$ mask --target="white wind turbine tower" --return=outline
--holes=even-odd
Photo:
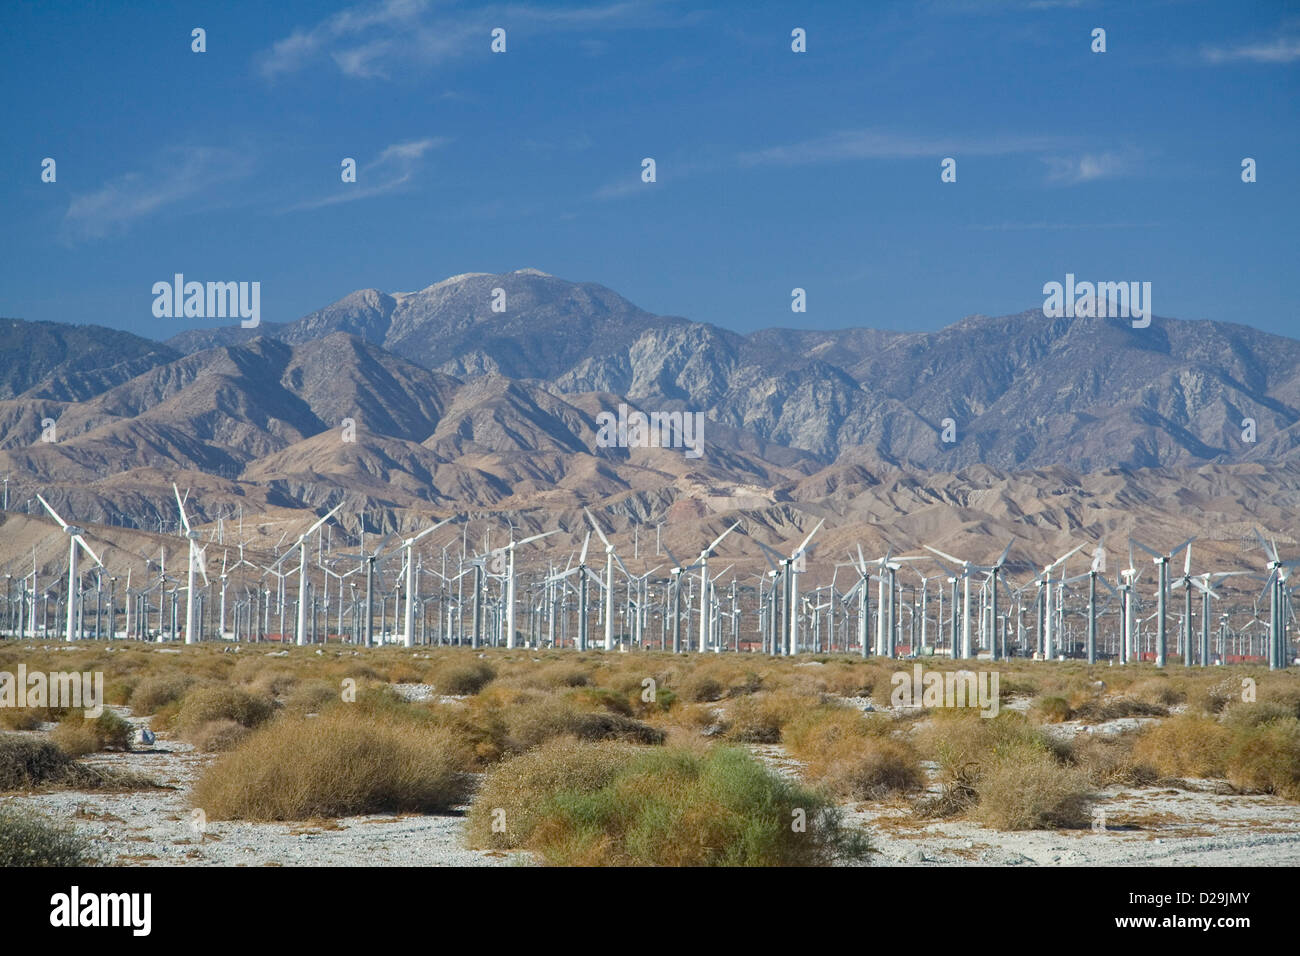
[[[699,650],[702,654],[707,651],[710,638],[712,608],[710,598],[710,583],[707,563],[708,559],[724,538],[738,527],[741,522],[737,521],[719,536],[707,547],[700,552],[698,563],[700,570],[701,594],[699,640]],[[609,577],[612,583],[612,567]]]
[[[1184,572],[1171,586],[1171,591],[1180,588],[1185,589],[1184,602],[1183,645],[1184,665],[1189,667],[1193,665],[1194,656],[1193,652],[1191,610],[1193,588],[1203,592],[1203,616],[1209,606],[1208,601],[1211,596],[1218,597],[1209,587],[1207,575],[1203,576],[1207,579],[1204,583],[1190,574],[1192,547],[1188,544],[1185,555]]]
[[[1097,635],[1096,626],[1097,613],[1096,598],[1096,584],[1100,575],[1104,575],[1106,568],[1106,556],[1103,539],[1094,553],[1093,561],[1088,572],[1063,581],[1062,584],[1071,584],[1085,578],[1089,580],[1088,618],[1086,652],[1088,664],[1096,664]],[[1101,576],[1100,581],[1115,595],[1119,593]]]
[[[206,587],[205,550],[198,545],[199,533],[193,530],[186,514],[183,501],[175,481],[173,487],[184,534],[188,541],[188,562],[186,591],[185,644],[194,644],[197,640],[195,616],[195,569],[202,571]]]
[[[558,532],[552,531],[532,536],[517,542],[513,540],[513,526],[511,532],[511,540],[505,548],[507,561],[505,589],[506,611],[505,616],[506,638],[506,647],[510,649],[515,648],[515,591],[516,587],[515,570],[515,548],[536,541]]]
[[[787,597],[787,607],[789,614],[787,637],[787,654],[793,655],[798,653],[798,618],[798,575],[804,573],[809,543],[824,524],[825,519],[823,517],[798,547],[792,551],[788,560],[784,562],[785,566]]]
[[[102,568],[103,564],[83,538],[83,529],[68,525],[39,493],[36,496],[44,508],[50,514],[69,537],[69,578],[67,604],[66,639],[70,643],[76,640],[77,611],[79,598],[78,577],[79,548],[83,549],[95,562],[97,566]],[[36,609],[35,577],[33,572],[32,617],[35,621]]]
[[[1053,570],[1064,563],[1086,545],[1081,544],[1044,567],[1038,578],[1043,583],[1044,633],[1043,655],[1045,660],[1055,659],[1055,637],[1056,609],[1053,604],[1052,577]],[[1061,577],[1065,579],[1065,572],[1062,568]]]
[[[892,547],[876,563],[880,569],[877,576],[878,580],[879,607],[877,617],[877,636],[879,644],[878,654],[893,659],[897,654],[897,633],[899,622],[899,603],[900,597],[897,576],[897,572],[902,569],[902,562],[922,560],[922,556],[902,557],[892,557]]]
[[[699,565],[686,566],[675,557],[667,545],[662,545],[662,549],[670,558],[674,565],[670,570],[670,580],[671,600],[670,604],[672,620],[673,653],[682,653],[681,628],[681,592],[683,575]]]
[[[616,560],[625,574],[629,574],[626,568],[616,554],[613,546],[588,509],[584,507],[584,512],[605,547],[606,562],[603,588],[602,613],[604,632],[604,650],[613,651],[613,609],[615,596],[614,589],[614,564]]]
[[[342,501],[312,525],[298,539],[296,543],[300,558],[296,636],[296,644],[303,647],[306,643],[307,605],[307,541],[312,534],[343,507]],[[278,558],[268,570],[273,571],[294,551],[292,546]]]
[[[588,640],[588,591],[587,578],[589,571],[586,561],[591,535],[589,530],[585,536],[577,565],[548,578],[547,583],[560,583],[571,574],[578,573],[578,583],[576,587],[578,594],[578,618],[577,651],[586,651]]]
[[[869,637],[869,626],[870,608],[869,599],[870,577],[869,566],[864,557],[860,543],[857,547],[856,561],[850,552],[850,561],[859,574],[859,580],[856,585],[859,594],[858,617],[858,637],[861,655],[864,659],[870,656]]]
[[[998,559],[991,566],[970,566],[969,571],[977,571],[989,574],[991,579],[991,631],[989,637],[991,660],[997,660],[999,656],[997,641],[998,613],[998,597],[997,588],[999,581],[999,574],[1014,542],[1014,538],[1008,544]]]
[[[956,579],[960,579],[963,583],[961,632],[960,637],[960,658],[969,659],[974,656],[971,637],[970,618],[970,576],[975,567],[968,561],[954,557],[928,545],[925,545],[926,550],[960,567],[960,571],[954,572],[953,589],[953,615],[956,620]],[[953,652],[956,657],[959,649],[954,642]]]
[[[415,558],[413,548],[415,544],[434,531],[452,521],[450,517],[437,522],[418,534],[404,540],[401,547],[405,554],[405,583],[406,601],[404,617],[404,645],[409,648],[414,647],[414,628],[415,606],[417,598]]]
[[[1194,536],[1166,554],[1159,553],[1133,538],[1129,540],[1152,556],[1158,569],[1156,660],[1156,667],[1164,667],[1167,662],[1167,613],[1168,583],[1168,563],[1181,551],[1195,540]]]
[[[1288,667],[1288,651],[1286,635],[1286,612],[1287,596],[1284,589],[1289,570],[1300,565],[1300,559],[1282,563],[1274,540],[1270,545],[1256,528],[1255,533],[1268,559],[1266,583],[1261,593],[1268,592],[1270,613],[1268,662],[1270,670]]]
[[[1129,567],[1120,571],[1119,588],[1121,599],[1121,624],[1120,663],[1125,665],[1137,655],[1134,639],[1136,624],[1136,583],[1142,573],[1135,567],[1131,541]]]

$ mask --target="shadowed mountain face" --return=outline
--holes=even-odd
[[[404,509],[564,510],[603,500],[629,521],[668,513],[702,522],[725,511],[747,510],[773,528],[797,530],[799,511],[841,513],[866,526],[894,520],[893,501],[929,502],[958,514],[953,488],[974,482],[1005,489],[969,505],[990,522],[1029,520],[1020,496],[1066,495],[1073,503],[1050,520],[1103,529],[1107,520],[1084,521],[1090,496],[1121,509],[1124,496],[1160,510],[1149,489],[1175,487],[1183,470],[1211,465],[1229,476],[1268,463],[1289,501],[1300,435],[1300,343],[1240,326],[1155,318],[1146,330],[1115,319],[1046,319],[1037,311],[996,318],[973,316],[935,333],[766,330],[743,336],[710,325],[648,314],[606,288],[525,270],[501,275],[463,274],[412,293],[356,292],[295,322],[184,332],[163,345],[107,329],[0,320],[0,474],[10,474],[20,502],[42,489],[86,520],[170,521],[166,495],[173,477],[207,492],[194,498],[200,519],[228,506],[318,508],[342,495],[394,527]],[[686,458],[681,449],[607,447],[598,417],[624,403],[644,411],[704,414],[703,457]],[[1114,469],[1172,469],[1125,477],[1118,488],[1104,478]],[[1243,419],[1253,419],[1257,442],[1243,442]],[[58,440],[42,441],[43,424],[52,420]]]

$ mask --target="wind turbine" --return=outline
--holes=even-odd
[[[79,597],[78,584],[78,572],[79,548],[84,550],[95,562],[98,567],[103,567],[102,562],[83,538],[83,529],[68,525],[39,493],[35,496],[48,513],[54,518],[61,528],[69,537],[69,567],[66,628],[66,641],[71,642],[76,640],[77,609]],[[33,573],[33,617],[35,617],[35,581]]]
[[[682,649],[681,634],[681,596],[682,576],[699,565],[693,565],[687,566],[680,562],[665,543],[662,548],[672,561],[674,566],[670,569],[670,588],[672,592],[671,610],[673,623],[673,653],[681,653]]]
[[[955,572],[951,582],[953,586],[953,607],[954,625],[956,618],[956,580],[960,579],[963,583],[960,657],[967,660],[974,656],[974,649],[972,645],[970,622],[970,575],[976,568],[971,562],[954,557],[928,545],[925,545],[926,550],[960,567],[960,571]],[[954,640],[953,652],[956,657],[958,648]],[[956,631],[954,626],[954,637]]]
[[[366,579],[365,592],[365,613],[361,635],[365,647],[373,647],[373,615],[374,573],[377,567],[393,553],[387,550],[393,536],[388,534],[377,547],[368,552],[364,548],[364,529],[361,533],[362,546],[358,554],[340,554],[341,557],[365,562]]]
[[[571,574],[577,573],[579,577],[577,587],[579,601],[577,646],[578,651],[586,651],[588,638],[588,601],[587,578],[589,570],[586,564],[586,559],[592,534],[588,531],[585,536],[577,566],[565,570],[547,579],[548,583],[561,582]]]
[[[1168,564],[1176,555],[1195,540],[1193,536],[1165,555],[1160,553],[1131,537],[1131,542],[1152,556],[1158,569],[1158,589],[1156,653],[1156,667],[1165,667],[1167,660],[1167,648],[1166,644],[1167,626]]]
[[[1053,660],[1056,655],[1056,610],[1053,605],[1052,576],[1053,570],[1064,563],[1086,545],[1080,544],[1044,567],[1038,578],[1043,583],[1044,615],[1044,631],[1043,654],[1045,660]],[[1064,585],[1065,573],[1062,569],[1062,578],[1061,585]]]
[[[506,637],[506,647],[510,649],[515,648],[515,591],[516,587],[515,570],[515,548],[536,541],[558,532],[558,530],[535,535],[519,541],[513,541],[513,526],[511,532],[511,540],[505,547],[507,563],[505,589],[506,613],[505,617]]]
[[[1270,544],[1255,528],[1255,534],[1268,558],[1266,583],[1260,595],[1268,591],[1270,612],[1269,629],[1269,649],[1268,658],[1270,670],[1288,667],[1288,650],[1286,636],[1286,609],[1287,597],[1284,590],[1284,584],[1290,569],[1300,565],[1300,558],[1285,563],[1280,559],[1275,540]]]
[[[436,523],[418,534],[404,540],[401,547],[405,554],[405,583],[406,601],[404,617],[404,645],[409,648],[414,646],[414,620],[416,596],[416,568],[413,548],[415,544],[434,531],[453,520],[451,516]]]
[[[296,636],[296,645],[301,646],[306,645],[307,607],[307,567],[306,542],[312,534],[342,508],[344,502],[341,502],[311,525],[296,541],[300,559]],[[293,551],[292,546],[273,563],[272,569],[278,567]]]
[[[188,557],[185,632],[185,644],[192,644],[196,642],[195,606],[194,601],[196,567],[202,571],[206,587],[207,581],[205,566],[205,551],[198,544],[200,535],[191,528],[177,485],[174,481],[173,488],[184,533],[188,541]]]
[[[707,651],[710,638],[712,608],[710,598],[710,583],[707,563],[708,559],[724,538],[738,527],[741,522],[737,521],[719,536],[707,547],[701,551],[697,563],[700,570],[701,596],[699,638],[699,650],[702,654]],[[609,577],[612,583],[612,567]]]
[[[629,574],[624,564],[616,554],[613,546],[588,509],[584,507],[584,512],[605,547],[606,562],[602,601],[604,634],[604,650],[613,651],[613,636],[614,564],[616,560],[625,574]]]
[[[1008,544],[997,560],[991,566],[970,566],[969,570],[988,573],[991,578],[991,614],[992,622],[989,643],[992,660],[997,660],[999,656],[997,643],[998,603],[997,587],[999,580],[999,574],[1014,542],[1014,538]]]

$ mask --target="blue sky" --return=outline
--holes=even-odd
[[[410,292],[454,273],[532,268],[609,286],[644,308],[747,331],[768,326],[938,328],[971,313],[1000,314],[1041,306],[1043,283],[1065,278],[1150,281],[1156,315],[1235,321],[1294,336],[1300,333],[1295,292],[1300,178],[1300,6],[1295,3],[1090,3],[1085,0],[686,4],[662,0],[480,4],[398,1],[373,3],[44,4],[8,5],[0,38],[0,211],[0,316],[103,324],[161,338],[203,321],[153,318],[151,285],[182,271],[189,280],[261,281],[263,320],[289,321],[361,287]],[[340,183],[342,158],[357,159],[359,183]],[[790,312],[790,289],[808,290],[808,313]],[[940,159],[957,159],[957,183],[940,183]],[[655,157],[659,182],[640,183],[641,159]],[[507,29],[507,53],[489,52],[492,28]],[[1256,158],[1259,182],[1241,183],[1240,161]],[[790,52],[792,28],[807,30],[808,53]],[[207,53],[191,53],[191,28],[207,30]],[[41,160],[57,159],[57,183],[40,182]],[[1092,28],[1106,29],[1107,53],[1090,52]]]

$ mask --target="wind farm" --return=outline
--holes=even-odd
[[[623,0],[482,5],[451,0],[284,1],[270,18],[248,4],[196,11],[201,22],[73,3],[15,11],[0,42],[10,114],[2,192],[12,244],[0,268],[0,867],[160,867],[187,875],[156,893],[160,921],[219,899],[241,930],[246,901],[284,896],[274,868],[300,867],[288,886],[338,907],[319,927],[370,916],[369,883],[304,873],[326,867],[997,868],[1002,902],[1058,925],[1125,919],[1161,895],[1111,901],[1124,880],[1062,879],[1059,867],[1238,868],[1220,891],[1248,869],[1300,864],[1300,350],[1290,289],[1299,209],[1292,170],[1298,20],[1204,1],[1168,11],[1071,2],[702,6]],[[967,874],[933,872],[903,884],[901,913],[961,898]],[[49,892],[35,886],[68,926],[80,883]],[[240,867],[238,878],[194,890],[206,868]]]

